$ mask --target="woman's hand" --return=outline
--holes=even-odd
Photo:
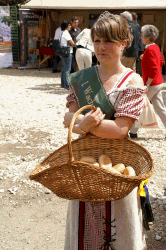
[[[91,130],[96,127],[101,123],[105,116],[105,114],[103,114],[100,108],[96,108],[98,109],[95,111],[92,110],[89,112],[84,116],[79,124],[79,127],[84,131],[89,132],[90,128]]]
[[[68,112],[66,113],[65,114],[63,123],[65,128],[69,127],[70,124],[73,116],[75,114],[71,112]]]
[[[102,112],[100,108],[96,108],[98,109],[95,111],[92,110],[85,115],[79,114],[76,119],[75,124],[79,124],[79,127],[84,131],[89,132],[91,128],[91,130],[92,130],[98,126],[104,118],[105,116]],[[73,112],[69,112],[65,113],[65,114],[63,123],[65,128],[69,127],[70,124],[74,114],[76,114]]]
[[[76,113],[73,112],[69,112],[65,113],[65,114],[63,123],[65,128],[69,127],[70,124],[74,114]],[[81,123],[80,122],[84,116],[85,115],[79,114],[76,119],[75,122],[75,124]]]
[[[146,81],[147,90],[151,84],[153,80],[152,78],[148,78],[147,83]]]
[[[141,61],[143,57],[143,53],[140,57],[140,59]]]

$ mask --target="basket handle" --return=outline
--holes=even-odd
[[[75,161],[74,160],[73,154],[72,152],[71,137],[73,126],[77,117],[80,113],[86,109],[91,109],[95,111],[96,111],[96,107],[95,107],[92,105],[88,105],[84,106],[77,111],[73,116],[69,127],[68,136],[68,142],[69,158],[69,162]]]

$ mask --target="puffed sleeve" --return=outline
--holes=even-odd
[[[129,117],[139,120],[139,117],[143,109],[145,101],[145,97],[146,89],[144,88],[128,88],[124,90],[123,91],[121,94],[122,96],[119,101],[116,108],[116,112],[114,116],[117,117]]]
[[[66,107],[69,108],[69,104],[72,102],[76,102],[76,100],[71,88],[69,86],[69,93],[66,99],[67,99]]]

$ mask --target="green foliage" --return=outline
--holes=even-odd
[[[9,16],[3,16],[2,19],[2,23],[8,24],[9,27],[12,21],[11,17]]]
[[[10,5],[11,6],[15,6],[28,3],[29,2],[31,1],[29,0],[1,0],[0,2],[0,6],[6,6]]]

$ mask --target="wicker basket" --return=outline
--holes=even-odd
[[[73,117],[69,128],[68,139],[68,143],[51,154],[40,163],[31,173],[30,178],[31,179],[39,182],[60,197],[70,200],[91,201],[104,201],[121,199],[127,195],[144,180],[150,177],[153,172],[153,161],[148,151],[140,145],[126,138],[121,140],[117,139],[105,139],[89,134],[71,142],[71,136],[73,125],[77,116],[86,108],[90,108],[94,109],[94,106],[88,105],[78,110]],[[114,174],[102,168],[93,166],[94,165],[79,161],[82,156],[87,156],[91,155],[97,159],[103,153],[109,156],[113,164],[123,163],[126,166],[132,166],[135,170],[137,176],[131,177],[122,175]]]

